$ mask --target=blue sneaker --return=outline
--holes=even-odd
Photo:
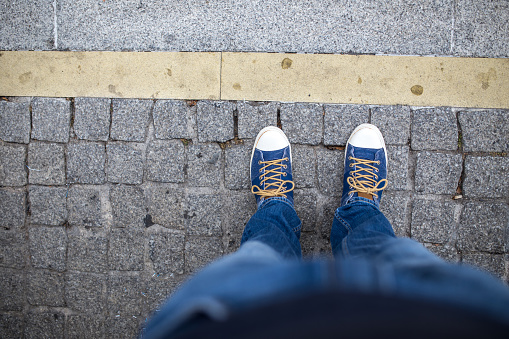
[[[267,199],[278,197],[288,202],[293,206],[293,194],[294,184],[292,180],[291,149],[290,143],[282,130],[273,126],[269,126],[260,131],[255,140],[252,153],[250,166],[251,170],[251,177],[252,193],[255,194],[258,207]]]
[[[341,201],[341,207],[360,197],[371,200],[379,207],[382,195],[382,191],[387,187],[387,152],[382,134],[376,126],[369,124],[361,124],[354,130],[349,139],[346,146],[345,159],[345,167],[343,183],[343,191]]]

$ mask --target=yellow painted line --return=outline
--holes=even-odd
[[[390,105],[441,106],[497,108],[509,108],[509,59],[396,56],[369,56],[302,54],[257,53],[117,52],[68,52],[0,51],[0,96],[94,97],[194,99],[339,103]]]
[[[509,59],[454,58],[448,57],[380,56],[326,55],[304,54],[233,53],[222,53],[221,98],[225,100],[245,100],[299,102],[344,103],[389,105],[442,106],[500,108],[509,108]]]
[[[50,52],[4,51],[0,53],[0,96],[93,97],[134,98],[216,99],[220,98],[220,53],[143,52]]]

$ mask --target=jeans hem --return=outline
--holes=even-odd
[[[287,204],[288,205],[293,209],[295,210],[293,203],[288,199],[283,197],[270,197],[272,198],[268,198],[261,200],[258,204],[258,210],[262,209],[263,208],[269,203],[273,201],[280,201]]]

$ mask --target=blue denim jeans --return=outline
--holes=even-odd
[[[479,312],[505,322],[509,322],[509,288],[497,279],[474,268],[447,263],[424,248],[421,244],[406,238],[396,238],[391,225],[378,208],[369,199],[357,198],[351,203],[336,210],[331,229],[331,244],[335,260],[302,260],[300,241],[301,222],[291,204],[283,198],[265,200],[246,225],[239,250],[211,264],[193,277],[168,300],[158,313],[149,321],[145,330],[145,337],[155,338],[184,326],[198,313],[215,320],[224,320],[234,313],[265,305],[305,293],[318,292],[332,286],[344,292],[369,293],[419,300],[433,301]]]

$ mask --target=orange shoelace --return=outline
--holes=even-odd
[[[377,182],[378,176],[374,173],[379,171],[373,164],[379,165],[381,161],[377,161],[355,158],[350,156],[347,160],[352,160],[355,162],[350,163],[350,167],[358,167],[353,171],[352,171],[347,179],[347,181],[351,188],[350,194],[355,192],[369,194],[376,198],[379,196],[375,192],[381,191],[387,187],[388,182],[385,178]],[[383,183],[383,187],[379,187],[381,183]]]
[[[275,197],[286,197],[285,193],[287,193],[293,190],[295,186],[293,181],[280,179],[281,176],[284,177],[288,174],[282,171],[282,168],[286,169],[287,165],[282,164],[283,161],[289,161],[288,157],[287,158],[279,159],[267,161],[259,161],[258,165],[265,165],[260,170],[260,172],[265,172],[258,177],[261,180],[260,185],[266,188],[262,190],[258,185],[253,185],[251,192],[254,194],[258,195],[262,198]],[[291,184],[291,188],[287,188],[285,184]],[[263,185],[268,181],[267,185]],[[267,168],[272,167],[271,170]]]

